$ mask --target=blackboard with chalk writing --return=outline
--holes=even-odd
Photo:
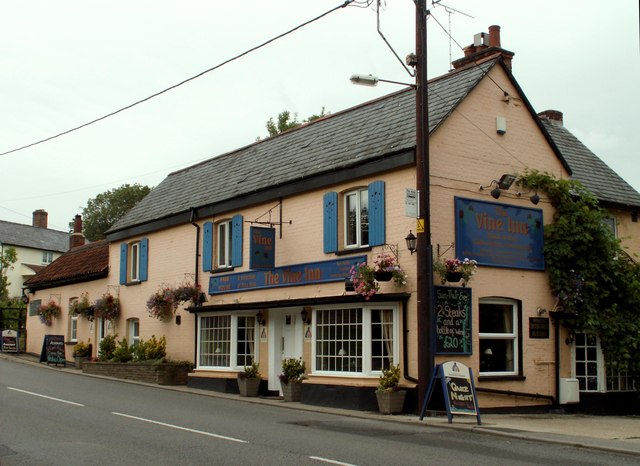
[[[45,335],[44,338],[40,358],[40,362],[47,362],[47,364],[62,364],[66,366],[64,335]]]
[[[462,287],[434,286],[434,301],[436,354],[472,354],[472,300],[470,288]]]

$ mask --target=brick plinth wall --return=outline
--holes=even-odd
[[[155,364],[123,363],[107,362],[85,362],[82,367],[83,373],[137,381],[162,385],[186,385],[188,380],[189,366],[184,364],[161,363]]]

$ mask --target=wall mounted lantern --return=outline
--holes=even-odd
[[[411,230],[410,230],[409,234],[405,237],[407,248],[410,252],[413,255],[417,248],[417,237],[413,234]]]
[[[264,326],[265,324],[264,314],[263,313],[261,309],[256,315],[257,322],[260,326]]]
[[[301,316],[303,323],[307,325],[311,324],[311,308],[309,307],[305,307],[301,312]]]

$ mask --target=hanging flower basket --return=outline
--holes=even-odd
[[[119,299],[108,293],[103,295],[100,299],[96,300],[93,306],[94,312],[94,317],[102,318],[111,321],[115,320],[119,317],[121,313],[121,309]]]
[[[94,321],[94,308],[89,302],[88,293],[83,293],[80,298],[72,304],[70,311],[73,316],[78,316],[83,317],[90,321]]]
[[[166,321],[170,321],[179,303],[175,300],[173,290],[170,288],[163,288],[154,293],[147,301],[146,306],[150,316],[166,322]]]
[[[460,282],[460,281],[463,277],[463,276],[462,272],[448,272],[445,274],[445,278],[447,282]]]
[[[434,269],[438,274],[443,285],[447,282],[454,283],[462,281],[464,287],[470,280],[477,270],[477,261],[466,258],[462,261],[456,257],[455,259],[446,259],[444,262],[439,260],[434,262]]]
[[[353,284],[355,292],[362,295],[367,301],[378,292],[380,288],[379,282],[385,282],[393,280],[396,286],[402,286],[406,285],[406,274],[397,263],[395,257],[387,254],[381,254],[376,257],[372,266],[363,263],[352,266],[350,273],[350,280]]]
[[[61,308],[55,301],[51,301],[46,304],[42,305],[38,310],[38,315],[41,322],[46,325],[51,325],[53,319],[59,317],[61,313]]]

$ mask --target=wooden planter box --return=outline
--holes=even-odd
[[[385,392],[376,391],[376,395],[380,413],[387,414],[397,414],[402,413],[406,394],[406,390],[397,390],[399,391]]]
[[[246,378],[237,377],[237,379],[240,396],[247,397],[257,397],[259,393],[261,378]]]
[[[188,364],[161,363],[151,363],[147,364],[139,363],[93,362],[84,362],[82,366],[83,373],[137,381],[162,385],[186,385],[188,380],[188,375],[190,368]]]
[[[302,382],[296,382],[282,383],[281,381],[281,385],[285,402],[297,402],[301,401],[302,393]]]

